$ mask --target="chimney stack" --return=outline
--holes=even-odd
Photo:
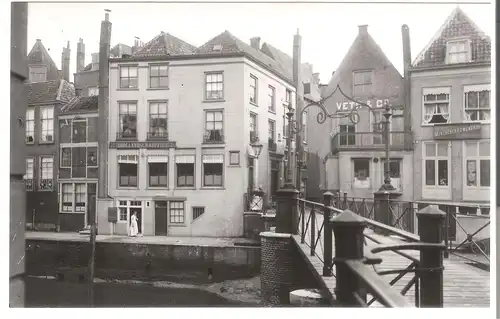
[[[105,151],[108,147],[108,136],[109,96],[109,67],[110,45],[112,24],[109,20],[109,14],[112,10],[105,9],[105,20],[101,22],[99,54],[99,84],[98,107],[98,144],[99,150],[104,150],[99,153],[99,166],[102,168],[107,168],[108,153]],[[106,198],[108,193],[108,185],[107,170],[105,169],[99,169],[98,176],[98,198]]]
[[[84,40],[80,38],[78,43],[77,46],[77,56],[76,60],[77,64],[76,73],[80,72],[84,69],[85,65],[85,45],[83,41]]]
[[[68,40],[67,45],[67,47],[65,48],[63,47],[62,57],[61,68],[62,73],[62,77],[65,81],[69,82],[69,78],[70,60],[70,43]]]
[[[358,26],[359,34],[365,34],[369,32],[367,30],[368,26],[368,25],[360,25]]]
[[[257,50],[260,50],[260,42],[261,38],[259,37],[254,37],[250,39],[250,41],[251,47]]]
[[[134,44],[131,51],[133,51],[130,53],[134,54],[138,49],[142,47],[142,42],[141,42],[139,37],[135,36],[134,39]],[[163,35],[163,32],[162,33]],[[120,55],[121,57],[121,54]]]
[[[409,70],[411,66],[411,55],[410,38],[409,27],[406,25],[402,25],[402,33],[403,55],[403,64],[404,68],[403,77],[403,83],[404,105],[403,115],[404,121],[404,131],[411,131],[411,83],[410,74]],[[410,148],[412,144],[411,136],[407,136],[405,139],[405,145]]]
[[[94,70],[99,70],[100,53],[93,53],[91,54],[92,60],[91,69]]]

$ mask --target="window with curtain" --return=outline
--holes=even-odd
[[[423,102],[423,124],[427,124],[448,123],[450,119],[450,114],[449,110],[450,102],[450,98],[449,89],[446,88],[441,90],[439,89],[432,89],[428,90],[424,89]]]
[[[490,142],[486,141],[474,141],[470,142],[466,142],[465,158],[466,162],[466,168],[465,166],[466,174],[465,183],[468,188],[490,187]]]
[[[211,110],[205,112],[205,128],[204,143],[215,143],[224,141],[223,126],[223,110]]]
[[[162,137],[167,138],[167,131],[168,133],[167,124],[168,115],[167,112],[167,101],[163,102],[150,102],[149,109],[149,117],[150,115],[149,124],[149,132],[148,137]]]
[[[490,121],[491,114],[490,95],[490,84],[486,85],[478,85],[468,86],[464,87],[464,111],[465,121],[479,121],[486,122]]]
[[[212,73],[205,73],[205,100],[220,100],[224,98],[224,87],[223,72],[216,72]]]
[[[26,112],[26,116],[25,120],[26,124],[25,123],[26,143],[30,144],[34,143],[35,131],[35,109],[33,108],[28,108]]]
[[[137,138],[137,103],[119,103],[119,114],[120,128],[119,137],[126,138]]]
[[[51,106],[47,107],[41,107],[40,110],[41,132],[40,141],[43,142],[53,142],[54,132],[54,108]]]

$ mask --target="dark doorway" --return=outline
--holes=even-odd
[[[87,201],[88,205],[87,218],[87,225],[91,225],[92,223],[92,219],[95,223],[96,219],[96,183],[88,183],[87,186]]]
[[[168,214],[167,213],[167,201],[155,201],[155,235],[164,236],[168,235],[167,234],[168,219],[167,218]]]

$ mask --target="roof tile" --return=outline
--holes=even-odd
[[[147,43],[141,48],[139,48],[136,52],[131,55],[134,57],[152,57],[172,55],[182,55],[191,54],[196,48],[196,47],[168,33],[161,32],[160,34]]]
[[[76,113],[81,113],[96,112],[98,109],[98,95],[93,95],[88,97],[80,97],[82,96],[72,98],[66,105],[61,108],[61,113],[65,114]]]
[[[477,62],[491,62],[491,40],[458,6],[450,15],[440,29],[418,56],[413,63],[413,67],[425,67],[436,66],[445,64],[447,42],[455,38],[464,37],[469,37],[471,41],[471,57],[472,63]]]

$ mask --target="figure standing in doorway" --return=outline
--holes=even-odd
[[[138,232],[138,226],[136,213],[135,211],[131,217],[130,228],[130,236],[134,237],[137,236]]]

